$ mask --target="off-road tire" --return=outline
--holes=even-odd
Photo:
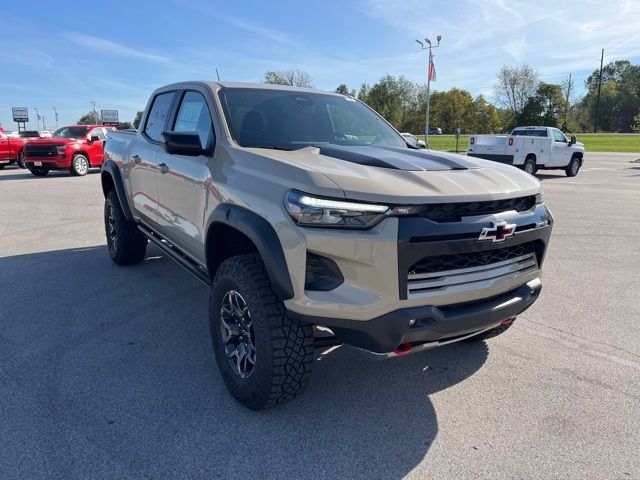
[[[107,241],[107,245],[110,257],[117,265],[131,265],[139,263],[144,259],[148,240],[137,227],[136,223],[127,221],[117,196],[116,192],[112,190],[106,195],[104,211],[105,231]]]
[[[565,169],[566,176],[569,177],[574,177],[578,174],[580,167],[580,160],[579,158],[574,156],[570,161],[570,162]]]
[[[20,152],[19,153],[17,159],[17,164],[19,168],[23,169],[27,168],[26,167],[24,163],[24,152],[22,151]]]
[[[45,176],[49,173],[49,169],[43,168],[31,168],[30,171],[34,176],[41,177]]]
[[[90,162],[86,155],[82,154],[75,154],[72,158],[71,166],[69,170],[72,175],[77,176],[83,176],[87,174],[90,167]]]
[[[468,342],[470,343],[482,341],[495,337],[502,334],[511,327],[515,321],[515,318],[512,322],[508,323],[502,324],[496,327],[481,334],[473,336],[464,340],[464,342]]]
[[[273,290],[261,258],[256,253],[232,257],[223,262],[217,271],[210,294],[209,310],[210,328],[214,353],[220,373],[230,393],[241,403],[250,409],[257,410],[292,400],[303,391],[310,379],[314,355],[313,329],[311,325],[300,323],[288,316],[284,306]],[[253,344],[255,348],[255,363],[249,377],[243,378],[234,370],[224,348],[221,324],[221,308],[224,297],[231,291],[236,291],[243,297],[248,308],[253,330]]]
[[[522,170],[534,176],[537,170],[537,167],[535,158],[531,157],[527,158],[522,166]]]

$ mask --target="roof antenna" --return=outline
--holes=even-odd
[[[217,80],[220,81],[220,77],[217,66],[216,69]]]

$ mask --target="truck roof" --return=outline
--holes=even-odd
[[[320,90],[312,88],[305,88],[286,85],[269,84],[265,83],[239,82],[235,82],[219,81],[215,82],[211,81],[184,81],[160,87],[163,89],[170,87],[178,87],[193,84],[207,85],[214,91],[220,88],[241,88],[254,89],[275,90],[292,91],[340,96],[344,96],[341,93]]]

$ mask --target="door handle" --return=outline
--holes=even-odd
[[[138,165],[140,164],[142,160],[138,155],[135,155],[131,157],[135,164]]]
[[[168,173],[170,169],[169,168],[166,164],[167,163],[162,163],[158,165],[162,174],[164,174]]]

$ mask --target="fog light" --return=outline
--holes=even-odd
[[[414,326],[416,323],[416,319],[413,318],[409,320],[409,326]]]

